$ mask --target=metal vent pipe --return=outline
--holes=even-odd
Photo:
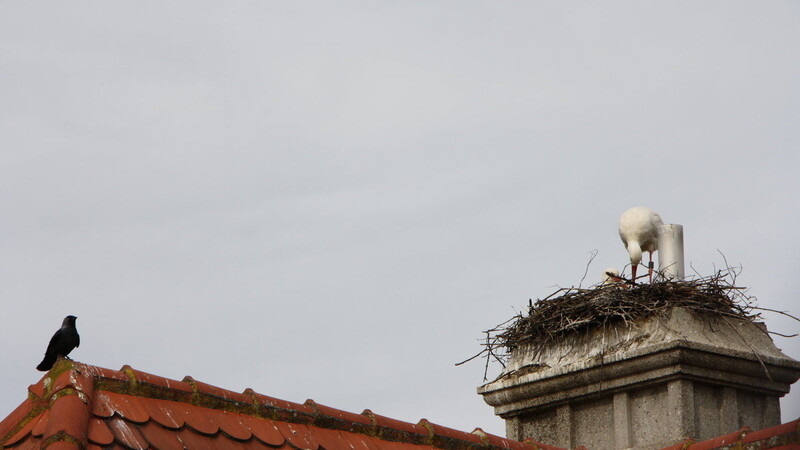
[[[659,227],[658,234],[659,271],[664,279],[678,281],[683,280],[685,275],[684,262],[684,251],[683,226],[678,224],[664,224]]]

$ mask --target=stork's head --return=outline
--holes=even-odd
[[[627,249],[629,253],[631,265],[634,266],[638,265],[642,259],[642,250],[638,242],[634,241],[630,241],[627,245]]]

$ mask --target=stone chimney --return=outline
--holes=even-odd
[[[676,307],[666,313],[631,324],[621,323],[563,338],[543,346],[520,346],[513,350],[509,364],[497,380],[479,387],[478,391],[506,422],[507,437],[518,440],[530,438],[553,445],[571,448],[581,445],[597,449],[653,449],[675,444],[689,437],[699,440],[710,439],[746,426],[757,429],[780,424],[779,400],[800,376],[800,363],[783,354],[773,343],[764,324],[720,315],[710,315]]]

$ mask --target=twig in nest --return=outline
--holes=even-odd
[[[505,367],[511,351],[520,346],[533,344],[539,347],[562,337],[618,322],[629,323],[662,313],[674,307],[680,307],[708,314],[753,321],[759,318],[758,310],[777,312],[799,320],[788,313],[755,306],[755,298],[747,294],[747,289],[735,285],[736,276],[741,272],[741,267],[730,267],[725,259],[727,269],[718,271],[712,275],[684,281],[667,281],[634,286],[618,284],[599,285],[593,288],[559,288],[553,293],[529,306],[527,315],[518,314],[492,329],[485,331],[486,337],[478,354],[458,364],[462,364],[481,356],[486,358],[485,377],[488,373],[488,365],[493,359]]]
[[[597,255],[599,253],[597,249],[594,249],[589,252],[591,256],[590,257],[586,265],[585,271],[579,283],[579,287],[581,286],[586,277],[587,276],[590,265]]]

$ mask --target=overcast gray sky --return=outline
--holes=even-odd
[[[478,351],[482,331],[510,317],[529,301],[579,282],[592,249],[599,252],[588,274],[594,283],[605,266],[623,267],[628,258],[616,232],[618,215],[630,206],[649,205],[668,222],[685,225],[686,258],[703,275],[724,264],[718,250],[745,269],[738,280],[766,307],[800,313],[798,305],[800,60],[800,5],[796,2],[589,2],[445,1],[351,2],[258,1],[194,2],[0,2],[0,290],[3,299],[1,417],[23,401],[47,342],[66,314],[76,314],[83,344],[71,356],[86,363],[117,369],[124,364],[169,378],[188,376],[238,392],[246,388],[300,403],[307,398],[345,410],[374,412],[415,423],[421,417],[450,427],[504,434],[503,424],[474,391],[482,382],[483,364],[453,365]],[[770,329],[787,334],[800,332],[799,323],[775,314],[764,315]],[[784,421],[800,416],[800,395],[794,393],[782,401]],[[775,340],[789,356],[800,359],[800,338]]]

